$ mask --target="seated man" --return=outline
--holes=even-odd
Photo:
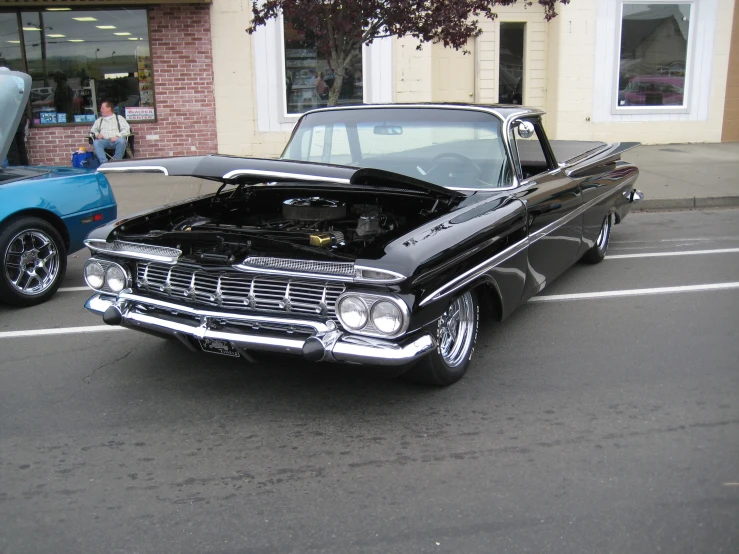
[[[115,114],[113,110],[113,104],[109,101],[104,101],[101,105],[100,109],[102,116],[95,121],[90,134],[94,138],[93,147],[96,156],[101,164],[107,161],[105,153],[105,148],[115,148],[115,153],[113,159],[118,160],[122,159],[124,155],[126,147],[126,138],[130,133],[130,127],[127,121],[121,116]]]

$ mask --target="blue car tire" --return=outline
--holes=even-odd
[[[64,277],[67,264],[67,254],[64,242],[56,228],[45,220],[36,217],[23,216],[7,220],[0,225],[0,299],[3,303],[20,306],[30,306],[42,303],[51,298],[59,287]]]

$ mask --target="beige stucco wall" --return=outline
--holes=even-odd
[[[550,67],[546,108],[551,114],[548,123],[548,133],[558,139],[617,141],[639,141],[643,143],[720,142],[726,85],[732,16],[735,0],[717,0],[717,19],[714,37],[708,118],[704,120],[689,121],[661,120],[637,122],[593,122],[591,118],[593,107],[593,83],[594,77],[597,0],[579,0],[559,9],[560,15],[549,23]]]
[[[432,97],[432,49],[431,44],[426,44],[418,51],[419,41],[408,37],[395,40],[393,49],[394,77],[394,101],[399,103],[420,102],[430,102]]]
[[[524,105],[542,109],[545,107],[547,75],[547,54],[548,26],[544,19],[543,9],[538,6],[525,8],[521,4],[512,6],[495,8],[498,16],[495,20],[483,19],[479,23],[483,32],[477,39],[478,70],[477,81],[477,103],[494,103],[498,101],[499,32],[501,22],[526,22],[525,37],[523,95]]]
[[[592,121],[597,13],[598,0],[578,0],[566,6],[558,6],[559,16],[549,23],[545,22],[542,9],[537,4],[527,9],[520,5],[496,8],[499,17],[496,21],[481,20],[482,34],[476,41],[476,102],[491,103],[498,100],[498,34],[501,21],[526,22],[524,104],[547,110],[546,125],[551,138],[563,139],[617,141],[634,140],[646,143],[693,142],[719,142],[721,135],[734,0],[717,0],[718,15],[714,38],[708,119],[695,121],[596,122]],[[218,147],[219,153],[260,157],[278,156],[290,136],[288,132],[258,132],[253,38],[244,32],[250,21],[251,3],[245,0],[213,0],[211,11]],[[417,50],[418,42],[410,38],[396,39],[393,46],[393,97],[395,102],[429,102],[432,96],[432,49],[429,44]]]
[[[289,133],[275,132],[258,132],[257,121],[253,40],[245,31],[251,20],[251,2],[244,0],[213,0],[211,7],[211,31],[213,43],[213,61],[216,108],[216,121],[219,153],[224,154],[257,157],[274,157],[280,154],[289,137]]]

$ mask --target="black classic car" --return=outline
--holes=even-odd
[[[85,281],[95,292],[85,306],[109,323],[180,340],[187,348],[252,360],[260,350],[292,354],[311,360],[399,366],[412,381],[438,385],[454,384],[466,371],[475,347],[481,311],[500,321],[578,260],[596,264],[605,256],[612,225],[620,222],[642,194],[633,188],[639,170],[619,157],[636,143],[548,142],[539,111],[512,106],[400,104],[319,109],[302,115],[280,159],[252,159],[219,155],[111,162],[99,167],[101,172],[152,172],[209,179],[223,183],[215,193],[120,220],[94,231],[85,242],[93,253],[85,268]]]

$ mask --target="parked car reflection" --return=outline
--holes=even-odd
[[[625,88],[619,92],[618,102],[619,106],[646,105],[679,106],[683,104],[684,94],[684,77],[665,75],[642,75],[631,78]]]

